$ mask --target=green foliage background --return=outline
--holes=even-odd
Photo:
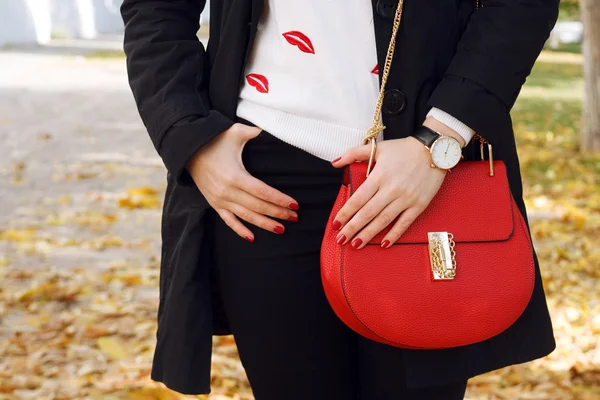
[[[561,0],[560,7],[559,21],[566,21],[579,20],[580,16],[579,8],[579,4],[578,0]]]

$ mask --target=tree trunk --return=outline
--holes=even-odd
[[[585,94],[584,100],[583,115],[581,138],[581,150],[587,152],[600,151],[600,1],[596,0],[580,0],[581,12],[582,21],[584,25],[584,38],[583,42],[584,64]]]

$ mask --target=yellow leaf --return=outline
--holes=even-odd
[[[52,283],[44,283],[38,286],[22,292],[17,296],[18,301],[24,302],[28,302],[37,299],[42,299],[46,297],[50,293],[55,292],[55,285]]]
[[[577,229],[582,229],[586,223],[588,218],[585,212],[575,207],[568,207],[565,213],[562,218],[563,221],[568,222],[572,222]]]
[[[132,188],[127,190],[127,194],[130,196],[154,196],[158,194],[158,193],[155,189],[148,187],[141,187],[137,188]]]
[[[123,360],[129,358],[129,355],[127,351],[118,341],[113,338],[106,337],[102,337],[97,339],[97,344],[101,351],[105,354],[110,358],[114,360]]]
[[[177,400],[184,399],[186,396],[181,395],[166,388],[157,387],[155,388],[148,388],[136,390],[129,391],[129,397],[133,400]]]
[[[142,283],[142,279],[140,275],[120,275],[115,278],[127,284],[128,285],[141,285]]]
[[[152,208],[157,207],[160,205],[160,201],[158,198],[154,197],[143,197],[138,203],[138,208]]]
[[[154,208],[160,206],[160,201],[157,197],[147,196],[142,197],[125,197],[118,200],[119,207],[128,209],[147,208]]]
[[[26,228],[17,230],[11,229],[4,231],[0,231],[0,240],[12,241],[17,242],[29,241],[34,239],[37,232],[37,228]]]
[[[118,200],[118,206],[122,208],[124,208],[131,209],[136,208],[134,201],[130,198],[129,197],[125,197]]]
[[[92,326],[88,326],[85,330],[85,336],[88,338],[94,339],[95,338],[99,338],[107,336],[111,334],[111,332],[103,328],[99,328]]]
[[[71,196],[67,195],[62,195],[58,200],[59,203],[66,204],[71,204],[73,200],[72,200]]]

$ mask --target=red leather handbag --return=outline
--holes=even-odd
[[[397,347],[419,349],[438,349],[466,345],[482,341],[499,334],[513,324],[526,308],[533,291],[535,275],[533,250],[527,226],[510,191],[504,162],[492,159],[491,145],[487,142],[489,161],[483,160],[485,139],[478,135],[483,161],[461,161],[447,176],[440,189],[425,211],[419,216],[397,242],[387,249],[381,249],[380,243],[389,228],[378,235],[362,249],[338,245],[332,223],[336,215],[349,198],[365,180],[371,168],[375,152],[375,139],[381,131],[381,105],[402,12],[402,0],[398,6],[373,126],[366,137],[373,145],[369,163],[359,162],[346,167],[344,181],[336,200],[324,235],[321,252],[321,276],[327,298],[338,317],[353,330],[370,339]]]

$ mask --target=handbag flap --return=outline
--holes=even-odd
[[[489,161],[462,161],[447,174],[438,192],[427,207],[396,242],[397,244],[428,243],[428,232],[447,232],[453,234],[455,242],[484,242],[508,240],[512,236],[514,223],[512,209],[514,202],[510,191],[504,162],[497,159],[494,163],[494,176],[490,176]],[[351,164],[346,170],[345,183],[350,185],[350,197],[365,180],[367,166],[365,162]],[[390,226],[373,238],[368,244],[379,245],[395,221]]]

